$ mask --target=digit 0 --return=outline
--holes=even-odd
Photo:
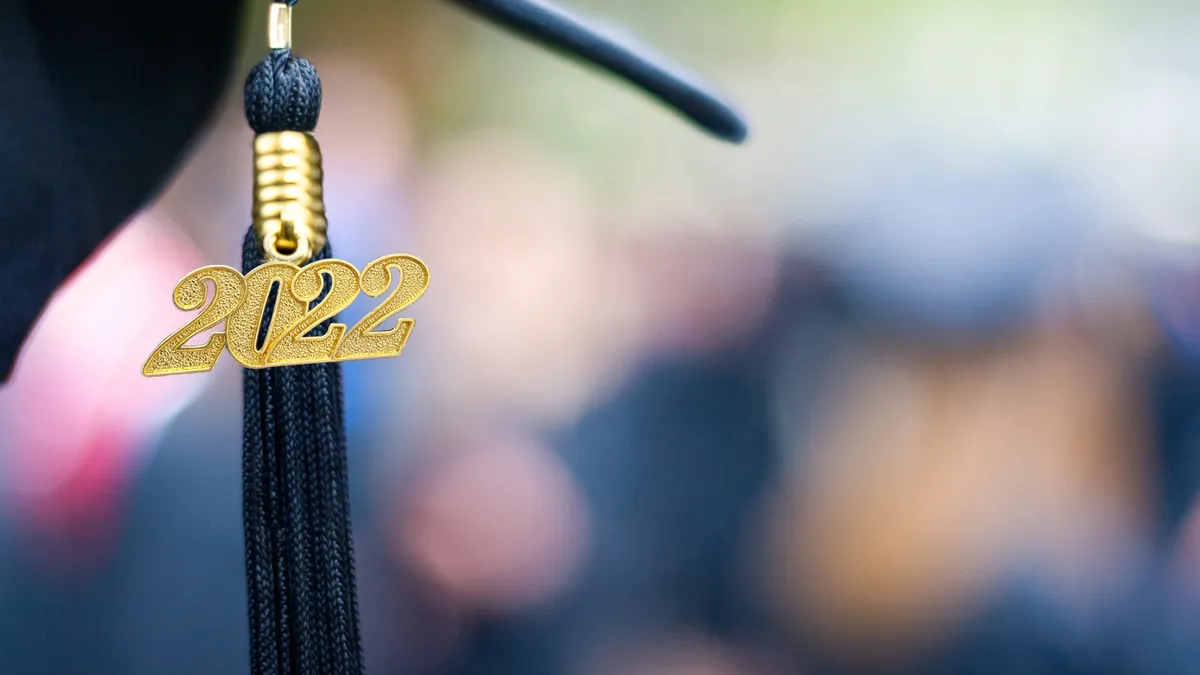
[[[300,268],[290,263],[274,262],[262,265],[245,276],[245,292],[243,302],[230,314],[226,324],[227,346],[231,355],[245,368],[258,369],[266,367],[266,356],[268,349],[286,329],[302,318],[307,311],[307,303],[293,296],[291,290],[292,282],[300,272]],[[266,317],[267,304],[273,288],[278,288],[272,313]]]

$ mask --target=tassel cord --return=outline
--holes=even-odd
[[[245,371],[244,503],[248,607],[252,675],[362,675],[364,670],[358,614],[348,488],[347,450],[340,365],[328,363]],[[312,132],[320,114],[321,86],[314,67],[280,48],[253,69],[246,83],[246,117],[258,134],[282,131]],[[247,273],[264,263],[264,253],[252,227],[244,240],[243,271]],[[277,287],[268,299],[260,332],[260,349],[274,309]],[[313,330],[312,336],[325,334],[332,320]],[[313,259],[330,258],[328,244]]]

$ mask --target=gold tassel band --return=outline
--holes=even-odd
[[[254,141],[255,177],[253,224],[257,237],[268,259],[299,264],[310,260],[326,243],[327,223],[323,198],[321,155],[318,143],[310,133],[292,131],[259,134]]]

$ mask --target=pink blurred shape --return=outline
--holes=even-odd
[[[588,519],[579,489],[560,459],[544,446],[527,437],[500,434],[476,434],[456,442],[450,456],[437,460],[409,496],[399,544],[410,563],[450,597],[467,606],[506,609],[541,603],[553,597],[573,579],[585,557],[590,537]]]
[[[12,381],[0,391],[0,497],[19,515],[19,521],[35,532],[57,538],[86,534],[91,540],[112,528],[123,485],[145,449],[171,418],[198,394],[207,378],[199,375],[149,379],[142,376],[141,365],[160,341],[185,324],[189,315],[176,310],[171,300],[172,290],[180,278],[200,263],[196,249],[174,225],[155,215],[143,214],[123,229],[61,288],[37,324],[18,361]]]

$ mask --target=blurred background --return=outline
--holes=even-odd
[[[326,97],[319,127],[335,253],[359,266],[392,251],[418,254],[433,270],[430,291],[409,311],[418,324],[402,358],[345,365],[357,555],[368,669],[373,675],[1197,674],[1200,666],[1200,520],[1200,226],[1200,4],[1178,0],[570,0],[570,8],[622,24],[731,94],[753,123],[746,148],[715,143],[622,86],[506,35],[443,3],[421,0],[308,1],[297,8],[296,50],[319,67]],[[250,3],[242,56],[221,112],[165,195],[135,219],[56,297],[0,397],[0,673],[122,675],[248,672],[241,524],[241,371],[228,356],[208,375],[146,380],[138,368],[159,340],[184,322],[169,293],[182,274],[203,264],[236,264],[250,209],[250,133],[241,114],[241,77],[264,55],[264,3]],[[142,299],[134,313],[77,354],[56,327],[103,317],[99,300],[117,292]],[[361,300],[343,318],[354,321],[369,309]]]

